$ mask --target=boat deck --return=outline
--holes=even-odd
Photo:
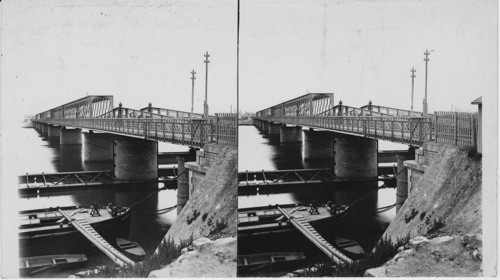
[[[239,234],[259,232],[274,231],[278,229],[292,228],[290,224],[281,213],[276,206],[269,206],[267,207],[261,207],[242,209],[238,209],[238,230]],[[338,211],[332,214],[326,206],[318,206],[318,212],[311,212],[311,206],[284,205],[280,205],[280,207],[288,212],[302,216],[307,222],[314,223],[334,219],[335,217],[345,213],[346,207],[339,207]]]
[[[39,210],[33,211],[23,211],[20,215],[19,233],[25,233],[64,228],[72,227],[66,222],[62,223],[63,215],[55,208],[51,209],[47,209],[40,212]],[[99,216],[90,216],[91,208],[64,207],[60,209],[67,211],[75,219],[85,219],[90,224],[98,223],[113,218],[110,211],[104,208],[99,208]]]

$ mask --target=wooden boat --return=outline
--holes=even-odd
[[[306,259],[305,255],[301,252],[277,252],[275,253],[266,253],[246,255],[242,255],[238,256],[238,265],[237,263],[238,272],[248,272],[259,269],[265,268],[271,266],[282,266],[286,265],[295,264]]]
[[[348,239],[341,237],[335,237],[334,245],[342,252],[348,256],[354,258],[358,258],[364,255],[366,253],[363,249],[356,241]]]
[[[82,266],[86,263],[87,259],[84,254],[67,254],[65,255],[49,255],[39,256],[20,258],[19,263],[19,269],[20,275],[28,275],[33,274],[44,271],[48,269],[58,268],[61,269],[71,268],[75,267]]]
[[[116,244],[119,250],[125,254],[126,256],[135,261],[141,261],[145,258],[146,254],[146,253],[142,247],[137,243],[120,237],[116,238]]]
[[[29,210],[20,212],[19,240],[20,256],[23,257],[44,255],[84,253],[88,252],[95,251],[95,247],[76,229],[64,218],[57,208],[48,208],[44,209]],[[83,219],[88,223],[105,239],[109,242],[114,242],[117,236],[128,236],[130,228],[131,209],[127,208],[118,208],[110,205],[106,208],[79,207],[75,206],[65,207],[60,207],[60,209],[70,214],[74,219]]]
[[[311,225],[322,223],[335,220],[335,218],[343,214],[348,210],[347,206],[342,205],[335,207],[332,205],[318,205],[315,210],[312,206],[293,204],[285,204],[283,205],[273,205],[261,207],[257,207],[238,209],[238,236],[264,233],[277,232],[294,228],[292,227],[278,209],[278,206],[283,209],[292,214],[303,216]]]

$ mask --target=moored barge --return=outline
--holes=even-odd
[[[298,214],[304,217],[306,221],[313,225],[317,225],[335,222],[340,217],[344,215],[348,209],[348,207],[344,205],[336,205],[332,204],[322,205],[313,205],[283,204],[281,205],[273,205],[258,207],[246,208],[238,209],[238,236],[245,236],[258,234],[277,233],[277,232],[293,230],[293,227],[286,219],[278,209],[278,206],[292,214]]]
[[[19,251],[20,257],[24,257],[54,254],[66,254],[87,253],[95,251],[95,247],[76,229],[66,220],[58,210],[58,208],[70,214],[75,219],[85,220],[89,224],[108,242],[113,241],[119,236],[128,237],[130,228],[131,210],[125,207],[120,208],[109,205],[105,208],[100,208],[96,206],[90,207],[81,207],[75,206],[29,210],[19,212],[20,216],[19,235]]]

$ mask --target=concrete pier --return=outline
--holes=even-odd
[[[341,178],[349,179],[358,178],[373,178],[377,177],[377,161],[378,141],[371,139],[341,134],[335,134],[334,147],[334,167],[335,175]]]
[[[280,142],[282,143],[286,143],[301,142],[302,140],[302,127],[298,126],[287,127],[286,125],[281,125],[280,128]]]
[[[60,130],[60,144],[61,146],[70,145],[81,145],[82,143],[82,130],[80,129],[68,129],[64,127]]]
[[[113,161],[113,140],[114,136],[112,134],[102,133],[96,133],[91,132],[87,133],[83,133],[83,162],[106,161]]]
[[[59,138],[60,136],[60,127],[52,125],[48,125],[48,131],[47,129],[48,137],[51,138]]]
[[[158,142],[143,139],[139,139],[128,137],[115,136],[114,141],[114,175],[119,180],[153,180],[158,178],[158,167],[157,160]]]
[[[303,159],[307,161],[308,160],[323,159],[333,159],[334,153],[334,145],[333,143],[334,135],[332,132],[322,131],[315,131],[311,129],[304,132],[303,141]]]

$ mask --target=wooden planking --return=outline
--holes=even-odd
[[[83,219],[76,219],[72,218],[70,214],[60,209],[58,209],[61,214],[85,237],[119,266],[131,265],[135,265],[135,262],[131,260],[120,252],[106,241],[100,234],[96,232],[94,228]]]
[[[299,215],[294,216],[289,213],[285,210],[278,206],[278,209],[290,222],[294,227],[298,230],[317,247],[337,264],[347,263],[351,263],[353,261],[343,254],[326,241],[305,219],[305,218]]]

